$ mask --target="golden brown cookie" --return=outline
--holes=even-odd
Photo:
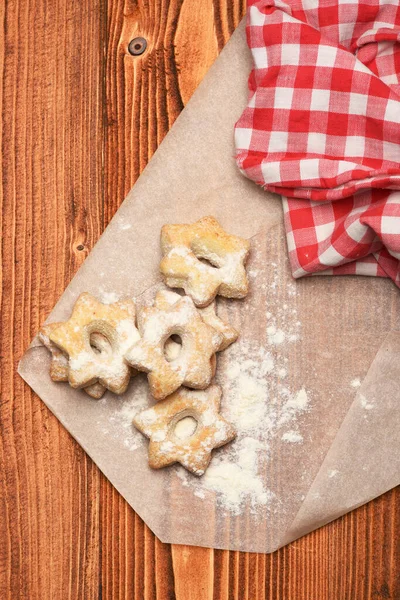
[[[52,356],[50,367],[50,376],[53,381],[60,382],[64,382],[68,381],[68,357],[65,352],[59,348],[51,341],[49,337],[52,331],[57,328],[63,323],[55,323],[46,324],[39,330],[38,336],[41,342],[50,352]]]
[[[238,331],[220,319],[216,313],[216,301],[211,302],[207,307],[201,308],[199,306],[198,310],[204,322],[211,326],[223,336],[221,344],[217,351],[224,350],[237,339],[239,335]],[[169,290],[160,290],[157,294],[155,300],[155,307],[162,309],[171,306],[182,297],[177,293]]]
[[[214,299],[217,294],[230,298],[244,298],[248,292],[248,281],[244,265],[247,259],[250,248],[250,241],[226,233],[215,218],[209,216],[201,219],[194,224],[172,225],[164,225],[161,231],[161,246],[163,258],[160,264],[160,270],[168,287],[183,288],[187,294],[191,297],[197,306],[206,306]]]
[[[105,305],[86,292],[80,295],[74,307],[71,318],[50,333],[50,340],[65,352],[69,357],[68,379],[72,387],[79,388],[98,383],[117,394],[122,394],[127,388],[131,374],[131,369],[124,359],[124,355],[129,346],[141,337],[135,325],[135,306],[133,300],[125,300]],[[101,334],[106,342],[99,352],[91,344],[93,334]]]
[[[91,385],[84,388],[83,387],[83,391],[87,393],[88,395],[94,399],[101,399],[104,394],[106,390],[105,386],[104,386],[98,382],[91,384]]]
[[[198,389],[205,389],[209,384],[213,374],[211,359],[219,347],[222,341],[222,335],[203,321],[193,302],[189,297],[185,296],[168,308],[161,310],[156,307],[148,307],[141,310],[138,315],[138,323],[141,339],[129,349],[125,356],[129,364],[139,370],[148,373],[148,377],[151,393],[157,400],[161,400],[183,385]],[[182,342],[182,348],[177,357],[171,361],[167,359],[164,352],[164,347],[167,340],[174,335],[179,336]]]
[[[182,388],[163,401],[137,415],[133,420],[134,426],[150,439],[148,454],[150,467],[158,469],[178,462],[188,470],[199,476],[204,473],[210,461],[212,450],[221,446],[232,440],[236,434],[234,429],[219,413],[222,392],[218,386],[213,385],[203,391],[195,391]]]
[[[162,310],[166,309],[176,303],[182,296],[170,290],[160,290],[157,294],[153,305]],[[178,357],[183,345],[172,338],[168,338],[164,346],[164,353],[166,358],[170,362]],[[211,358],[212,378],[216,374],[217,359],[214,353]],[[198,309],[201,315],[203,309]],[[224,341],[220,344],[224,345]],[[221,351],[221,347],[217,349]],[[207,322],[204,318],[203,321]],[[223,332],[216,329],[221,333]]]
[[[67,354],[53,343],[49,337],[51,332],[63,323],[50,323],[42,327],[38,334],[38,336],[43,345],[50,351],[52,358],[50,368],[50,376],[53,381],[60,382],[67,382],[68,380],[69,360]],[[95,383],[84,388],[84,390],[88,395],[95,399],[99,399],[104,395],[106,388],[99,383]],[[104,338],[99,334],[93,334],[91,337],[91,345],[100,352],[105,344]]]

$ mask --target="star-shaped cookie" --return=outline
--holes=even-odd
[[[150,467],[157,469],[165,467],[175,463],[179,463],[192,473],[199,476],[204,473],[211,459],[212,450],[221,446],[232,440],[236,434],[234,429],[219,413],[222,392],[218,386],[212,385],[204,391],[195,391],[182,388],[163,401],[137,415],[133,420],[134,426],[150,439],[148,454]]]
[[[250,250],[250,244],[248,240],[228,234],[220,225],[214,217],[208,216],[201,219],[194,224],[172,225],[164,225],[161,231],[161,245],[163,258],[160,264],[160,270],[168,287],[183,288],[188,295],[192,298],[196,305],[202,307],[206,306],[214,299],[217,294],[230,298],[244,298],[248,292],[248,280],[244,266]]]
[[[218,317],[216,313],[216,301],[214,300],[206,307],[202,308],[198,307],[198,311],[202,317],[203,321],[212,327],[221,334],[223,338],[218,351],[224,350],[237,339],[239,335],[238,331]],[[156,296],[154,305],[158,308],[163,309],[173,305],[182,297],[179,294],[170,290],[160,290]]]
[[[141,339],[129,349],[125,356],[129,364],[138,370],[148,373],[148,380],[151,392],[155,399],[161,400],[183,385],[197,389],[203,389],[208,386],[213,375],[211,359],[222,343],[222,335],[203,321],[193,302],[188,296],[180,298],[176,303],[162,310],[154,306],[142,309],[138,315],[138,323]],[[164,347],[168,339],[174,335],[179,336],[183,346],[176,359],[170,360],[165,356]]]
[[[53,343],[50,339],[50,334],[63,323],[56,323],[45,324],[39,331],[38,336],[43,345],[50,351],[52,358],[50,368],[50,376],[53,381],[60,382],[68,382],[69,360],[67,354]],[[106,388],[99,383],[95,383],[84,388],[84,391],[91,397],[95,399],[99,399],[104,395]],[[100,334],[92,334],[91,339],[91,345],[100,352],[103,351],[108,343]]]
[[[117,394],[122,394],[127,388],[132,371],[123,356],[131,344],[140,338],[135,322],[135,306],[133,300],[125,300],[105,305],[86,292],[80,295],[74,307],[71,318],[50,333],[50,340],[65,352],[69,357],[69,365],[68,378],[71,386],[75,388],[83,388],[98,382],[111,391]],[[91,336],[96,333],[103,336],[107,342],[106,348],[98,352],[93,347],[91,343]]]

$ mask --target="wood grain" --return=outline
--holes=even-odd
[[[99,61],[102,8],[99,2],[91,0],[46,2],[9,0],[1,3],[0,90],[2,116],[2,278],[1,329],[0,477],[1,495],[0,530],[0,598],[16,600],[41,598],[98,598],[98,583],[100,542],[99,509],[100,474],[98,470],[57,421],[15,373],[18,361],[33,336],[100,233],[103,203],[102,156],[103,125],[102,101],[103,64]]]
[[[397,489],[269,556],[167,545],[160,542],[135,514],[43,404],[15,374],[16,365],[25,348],[168,131],[244,13],[244,0],[82,0],[73,3],[66,0],[9,0],[0,4],[0,109],[2,117],[0,136],[2,151],[0,193],[2,197],[1,222],[2,231],[0,459],[0,600],[120,600],[124,599],[167,600],[375,600],[400,598],[400,493]],[[137,35],[148,39],[148,49],[141,57],[128,55],[128,42]]]

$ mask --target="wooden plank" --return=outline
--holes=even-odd
[[[14,374],[19,357],[157,147],[243,15],[244,0],[82,0],[78,2],[31,0],[11,0],[0,4],[0,95],[2,159],[2,246],[0,456],[0,598],[6,600],[158,599],[271,600],[370,600],[400,597],[400,546],[400,494],[398,489],[269,556],[174,546],[160,543],[129,507],[35,395]],[[127,43],[138,34],[149,41],[148,51],[140,58],[127,54]]]
[[[214,596],[214,569],[213,550],[191,546],[184,546],[172,545],[173,566],[175,579],[175,588],[176,600],[197,600],[200,598],[203,600],[213,600]]]
[[[17,362],[46,316],[100,234],[103,194],[101,174],[103,121],[101,98],[103,67],[99,58],[102,46],[103,16],[101,4],[96,0],[39,2],[34,0],[11,0],[0,3],[1,43],[0,96],[2,123],[2,299],[1,310],[0,497],[0,597],[5,600],[48,598],[54,599],[97,598],[99,581],[99,504],[100,474],[84,452],[15,373]]]

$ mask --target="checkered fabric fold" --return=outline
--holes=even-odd
[[[400,287],[400,8],[398,0],[286,0],[248,0],[247,35],[255,66],[249,78],[249,103],[235,127],[235,138],[238,166],[245,175],[266,189],[283,195],[288,247],[293,276],[297,278],[311,273],[358,274],[390,277]]]

